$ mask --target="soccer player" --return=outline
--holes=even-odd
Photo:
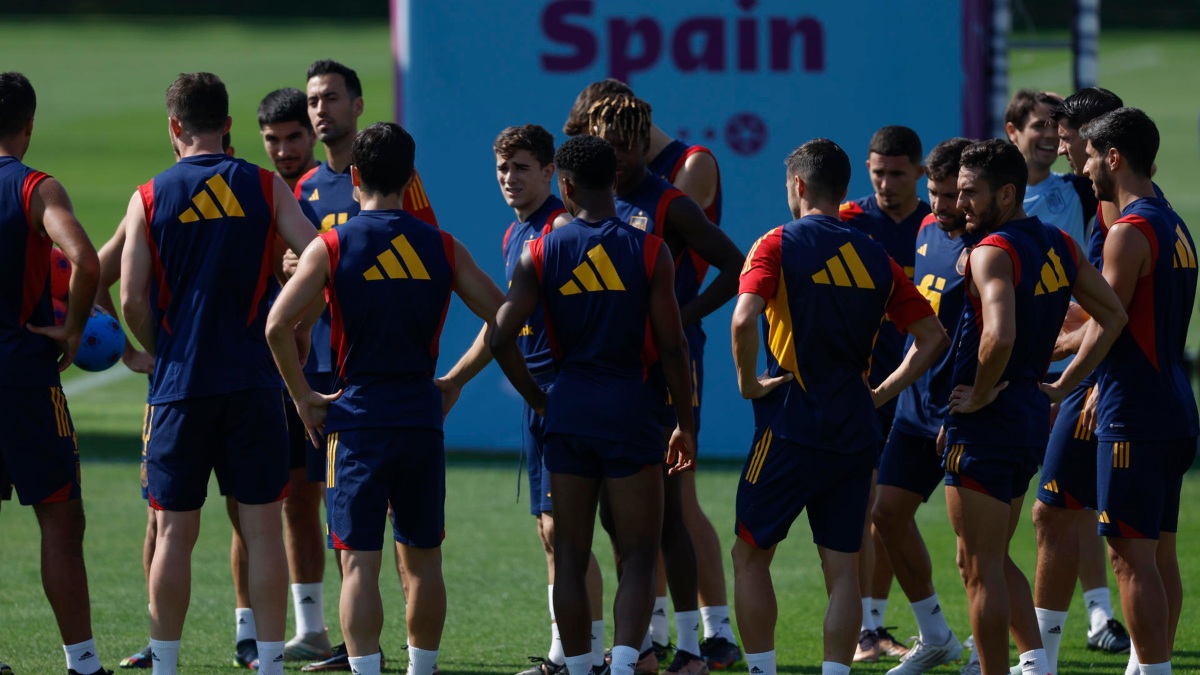
[[[310,122],[324,148],[326,160],[301,176],[295,185],[295,195],[312,224],[321,232],[327,231],[357,214],[360,207],[354,196],[354,187],[350,176],[351,150],[364,105],[361,81],[353,69],[333,60],[319,60],[310,65],[307,72],[306,95]],[[305,365],[310,387],[322,393],[332,393],[332,351],[329,347],[331,319],[327,311],[314,326],[312,341],[314,346]],[[418,174],[414,172],[413,182],[405,189],[403,208],[418,219],[436,226],[437,221]],[[311,652],[323,653],[326,647],[317,633],[311,643],[299,634],[290,641],[289,658],[302,660]],[[345,670],[349,668],[344,643],[333,647],[328,658],[309,665],[310,670]],[[323,482],[326,475],[326,457],[320,448],[310,446],[307,468],[309,481]],[[314,609],[322,608],[322,598],[312,594],[317,588],[308,584],[310,590],[304,594],[315,598]],[[295,263],[289,256],[284,261],[285,270],[292,269]],[[400,551],[397,547],[397,566],[403,584],[404,573],[399,566]]]
[[[681,477],[681,503],[683,519],[695,550],[699,608],[703,621],[704,639],[700,644],[700,654],[712,669],[727,668],[742,657],[731,627],[720,544],[714,527],[702,510],[696,493],[694,475],[690,473]],[[719,226],[722,212],[722,196],[719,169],[711,150],[699,145],[689,146],[671,137],[651,120],[649,139],[645,154],[647,168],[653,174],[663,179],[694,200],[713,224]],[[630,88],[618,80],[607,78],[590,84],[579,94],[564,125],[564,132],[570,135],[589,133],[589,111],[596,101],[610,95],[634,95]],[[703,347],[706,337],[699,321],[685,325],[693,367],[695,415],[698,419],[703,396]],[[669,625],[667,621],[667,580],[660,562],[660,571],[656,579],[655,609],[651,621],[652,641],[664,647],[669,641]],[[693,256],[690,262],[700,284],[707,272],[709,262]],[[680,297],[680,303],[687,303],[690,298]]]
[[[885,126],[876,131],[869,144],[867,166],[873,189],[872,194],[840,205],[839,216],[852,227],[864,232],[880,243],[911,279],[915,262],[916,237],[921,225],[930,213],[930,206],[917,194],[918,182],[923,174],[921,141],[915,131],[905,126]],[[890,656],[902,656],[908,649],[890,633],[884,622],[893,574],[886,555],[877,555],[883,545],[877,543],[870,522],[865,522],[860,557],[860,586],[864,591],[862,599],[863,619],[854,660],[858,662],[878,661],[880,651]],[[899,364],[903,356],[904,338],[894,325],[885,320],[873,351],[869,379],[872,386],[878,386]],[[885,440],[889,435],[897,404],[893,400],[877,410]],[[872,477],[871,502],[875,500],[875,473]]]
[[[382,533],[389,502],[395,507],[394,532],[408,577],[407,618],[411,675],[432,674],[447,609],[440,548],[444,530],[445,468],[442,431],[443,399],[433,380],[441,331],[452,289],[477,316],[491,322],[503,296],[497,286],[478,268],[466,248],[449,235],[403,211],[402,202],[412,181],[415,142],[398,124],[375,123],[357,135],[351,148],[351,177],[361,199],[361,213],[320,236],[303,254],[296,274],[285,286],[271,311],[267,334],[279,368],[314,443],[324,434],[329,462],[327,489],[329,544],[342,558],[344,577],[340,609],[351,671],[365,675],[380,673],[379,637],[384,618],[378,583],[382,557]],[[337,393],[328,395],[313,391],[302,371],[294,335],[307,333],[311,321],[301,321],[319,303],[328,289],[336,333]]]
[[[21,163],[31,143],[37,95],[28,79],[19,72],[0,73],[0,219],[0,375],[2,379],[0,412],[7,434],[0,446],[0,500],[9,500],[14,485],[21,504],[33,506],[41,532],[42,584],[58,624],[70,675],[110,674],[101,666],[92,634],[89,593],[83,551],[85,519],[81,498],[78,445],[58,374],[72,363],[95,296],[100,274],[97,253],[75,215],[65,188],[55,179]],[[57,244],[72,265],[66,318],[61,326],[55,326],[50,293],[50,245]]]
[[[533,409],[546,415],[545,465],[549,469],[554,517],[555,608],[569,675],[591,675],[593,668],[589,639],[590,604],[585,581],[600,491],[607,494],[621,567],[614,609],[615,632],[611,671],[616,675],[633,675],[652,611],[655,567],[663,528],[662,381],[672,396],[678,423],[666,448],[671,473],[689,470],[694,463],[695,431],[691,404],[687,346],[676,301],[673,264],[661,238],[633,228],[618,218],[611,190],[620,165],[612,146],[598,137],[582,136],[568,140],[556,153],[559,192],[574,221],[533,241],[517,263],[509,292],[498,314],[490,346],[503,370]],[[542,304],[551,350],[560,372],[548,395],[537,385],[515,341],[538,304]]]
[[[1150,174],[1160,141],[1157,126],[1143,111],[1122,107],[1085,124],[1079,131],[1088,144],[1085,173],[1093,182],[1098,200],[1116,202],[1123,216],[1110,226],[1104,246],[1103,273],[1129,314],[1129,323],[1100,367],[1093,424],[1102,461],[1097,461],[1100,533],[1107,538],[1141,675],[1160,675],[1172,672],[1170,661],[1184,593],[1175,549],[1181,479],[1195,457],[1198,426],[1196,402],[1182,361],[1189,319],[1196,302],[1197,270],[1195,247],[1187,227],[1164,199],[1156,195]]]
[[[697,203],[646,169],[645,161],[652,125],[650,104],[630,95],[613,95],[595,102],[589,112],[589,132],[610,142],[617,152],[618,166],[615,190],[617,215],[636,228],[662,236],[676,260],[675,288],[692,360],[693,384],[702,377],[702,353],[705,337],[698,322],[725,302],[735,293],[738,272],[744,258],[728,236],[708,220]],[[702,675],[708,665],[700,655],[696,559],[683,512],[684,494],[695,495],[694,472],[668,476],[663,533],[663,548],[668,582],[674,603],[677,634],[675,656],[667,672]],[[719,270],[718,276],[701,293],[702,269],[710,264]],[[695,388],[690,395],[694,418],[699,419],[699,392]],[[639,665],[639,672],[649,668],[649,663]],[[670,408],[664,406],[669,421]]]
[[[1032,512],[1038,546],[1037,571],[1035,579],[1034,605],[1050,672],[1058,672],[1058,653],[1078,572],[1089,617],[1088,648],[1115,652],[1125,651],[1131,645],[1126,630],[1113,616],[1102,539],[1095,534],[1096,498],[1096,441],[1092,430],[1082,424],[1084,403],[1094,394],[1095,373],[1089,374],[1060,404],[1046,449],[1041,478]],[[1069,97],[1050,114],[1058,128],[1059,154],[1066,156],[1075,173],[1082,178],[1086,157],[1086,142],[1079,134],[1080,126],[1122,105],[1121,99],[1107,90],[1089,87]],[[1086,249],[1088,261],[1100,269],[1106,228],[1094,226],[1090,231]],[[1070,305],[1067,324],[1081,324],[1085,318],[1077,304]],[[1084,331],[1077,330],[1065,340],[1071,342],[1081,339]],[[1062,352],[1063,337],[1055,353]]]
[[[1057,159],[1059,144],[1058,126],[1053,118],[1053,110],[1063,103],[1062,99],[1054,94],[1022,88],[1012,97],[1005,111],[1005,131],[1009,140],[1017,146],[1025,161],[1029,176],[1023,206],[1027,215],[1066,232],[1077,242],[1085,241],[1085,215],[1071,175],[1052,172],[1051,168]]]
[[[912,607],[920,632],[919,639],[901,659],[901,664],[889,671],[889,675],[915,675],[960,658],[962,649],[958,639],[948,625],[933,585],[931,560],[914,517],[921,504],[928,501],[944,476],[936,450],[936,441],[947,407],[952,360],[949,350],[923,376],[899,395],[896,415],[880,461],[876,499],[872,508],[873,524],[885,549],[876,554],[885,555]],[[924,160],[931,213],[926,217],[917,235],[915,275],[918,290],[928,299],[945,331],[954,332],[964,304],[962,271],[974,239],[965,232],[965,219],[957,204],[957,181],[961,151],[973,141],[963,138],[953,138],[938,144]]]
[[[1114,295],[1068,234],[1026,216],[1021,205],[1029,174],[1020,151],[1011,143],[995,139],[967,146],[960,159],[958,204],[966,216],[968,233],[982,237],[969,256],[965,272],[967,300],[957,331],[949,411],[944,423],[947,508],[958,539],[959,567],[967,592],[974,639],[983,675],[1008,673],[1008,630],[1011,625],[1024,675],[1046,675],[1048,671],[1027,580],[1008,555],[1008,543],[1018,521],[1025,492],[1049,436],[1050,404],[1038,388],[1049,361],[1072,294],[1101,327],[1086,339],[1068,373],[1093,369],[1112,343],[1125,317]]]
[[[848,156],[829,139],[814,139],[795,149],[786,159],[788,204],[795,220],[770,231],[756,242],[745,264],[732,325],[734,354],[741,396],[753,400],[756,423],[753,447],[738,485],[734,549],[735,605],[750,674],[775,675],[774,631],[778,612],[769,569],[777,546],[805,508],[822,563],[829,599],[824,628],[823,675],[848,675],[859,625],[858,552],[882,430],[875,409],[901,392],[933,364],[949,341],[929,304],[881,245],[838,219],[839,202],[845,198],[851,171]],[[899,328],[909,330],[916,340],[901,364],[875,389],[864,381],[875,338],[886,313]],[[768,371],[756,377],[760,315],[764,315]]]
[[[180,161],[138,189],[131,199],[122,225],[126,230],[121,279],[122,308],[128,327],[156,360],[149,391],[145,438],[148,497],[157,515],[157,543],[151,570],[151,647],[156,675],[176,672],[179,642],[190,598],[191,552],[197,538],[209,474],[214,468],[238,503],[238,517],[248,552],[248,586],[256,623],[260,673],[282,673],[286,583],[279,503],[287,486],[287,439],[277,374],[271,366],[265,335],[267,281],[273,272],[270,258],[276,233],[294,250],[302,249],[315,234],[281,178],[222,152],[221,138],[230,128],[226,86],[212,73],[182,74],[167,91],[170,138]]]

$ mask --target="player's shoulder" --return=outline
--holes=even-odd
[[[848,222],[866,216],[871,212],[874,201],[874,195],[872,194],[857,199],[844,202],[839,206],[839,217],[844,222]]]

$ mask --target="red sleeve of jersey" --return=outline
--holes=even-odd
[[[847,222],[863,214],[864,212],[862,208],[855,202],[851,201],[843,203],[839,206],[839,216],[842,222]]]
[[[538,238],[531,241],[528,248],[531,256],[531,259],[539,284],[543,283],[544,246],[544,238]]]
[[[914,322],[929,316],[936,316],[929,302],[920,292],[898,264],[894,260],[890,260],[893,277],[893,286],[891,295],[885,311],[892,322],[903,332]]]
[[[273,234],[275,226],[274,183],[275,173],[259,167],[259,175],[264,197],[267,203],[269,211],[271,214],[271,228]]]
[[[1013,280],[1014,289],[1020,284],[1021,272],[1020,259],[1018,253],[1008,240],[1000,236],[992,234],[987,236],[981,240],[977,247],[988,246],[995,246],[1005,251],[1009,256],[1012,262],[1014,271]]]
[[[1153,271],[1155,264],[1158,259],[1158,239],[1151,224],[1141,216],[1136,214],[1129,214],[1121,217],[1113,224],[1122,223],[1127,223],[1137,228],[1147,239],[1151,248],[1151,271]]]
[[[456,271],[455,239],[448,233],[444,231],[439,231],[442,237],[443,249],[451,270],[452,278]],[[452,284],[452,288],[457,287]]]
[[[510,238],[515,223],[512,223],[507,229],[502,239],[502,257],[507,256],[507,244]]]
[[[414,170],[413,181],[404,193],[402,208],[411,215],[437,228],[438,223],[418,172]]]
[[[663,192],[656,207],[655,222],[655,227],[657,231],[652,233],[660,238],[665,237],[665,225],[667,218],[667,212],[670,205],[673,201],[682,197],[686,197],[686,194],[679,190],[674,188],[669,188]]]
[[[931,214],[926,215],[920,224],[918,231],[922,230],[927,226],[931,225],[936,224],[937,220],[936,216],[932,212]]]
[[[153,178],[146,183],[139,186],[138,191],[142,201],[143,205],[146,224],[146,231],[148,238],[150,231],[150,224],[153,218],[154,206]]]
[[[566,208],[560,208],[553,211],[547,218],[541,231],[542,235],[548,234],[549,232],[553,231],[554,223],[557,219],[560,216],[567,213]]]
[[[27,220],[30,220],[31,201],[33,192],[37,185],[44,180],[50,177],[49,175],[39,171],[33,171],[26,175],[21,191],[22,205]]]
[[[763,235],[752,247],[746,259],[740,278],[739,293],[752,293],[768,300],[774,298],[781,278],[782,238],[782,225]]]
[[[305,181],[312,176],[313,176],[319,167],[314,167],[300,177],[295,186],[294,195],[298,201],[302,198],[302,188]]]
[[[1060,228],[1059,231],[1062,236],[1066,246],[1070,252],[1076,267],[1078,267],[1079,263],[1077,247],[1075,242],[1071,236]]]
[[[333,228],[317,235],[323,241],[326,247],[329,261],[329,272],[330,280],[329,284],[332,285],[334,273],[339,263],[340,257],[340,243],[338,234]]]
[[[646,269],[648,280],[652,280],[654,276],[657,258],[663,242],[662,238],[652,235],[647,235],[644,246],[644,262]]]

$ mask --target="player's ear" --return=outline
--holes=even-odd
[[[363,98],[360,96],[354,99],[352,103],[352,111],[355,118],[356,118],[362,115],[364,110],[364,103]]]
[[[356,188],[360,186],[361,180],[360,174],[356,166],[352,165],[351,164],[350,169],[352,184]],[[411,182],[411,176],[410,179]]]
[[[1123,163],[1123,158],[1119,150],[1115,147],[1110,147],[1105,154],[1105,161],[1109,170],[1114,171],[1118,169]]]
[[[182,125],[178,118],[173,117],[169,117],[169,132],[172,138],[177,138],[183,133]]]
[[[543,177],[544,182],[549,183],[553,180],[556,168],[554,164],[551,162],[542,167]]]
[[[405,183],[401,191],[402,195],[407,192],[412,185],[416,179],[417,173],[414,169]]]
[[[222,135],[228,134],[230,131],[232,123],[232,119],[231,116],[227,116],[222,129]]]
[[[1005,131],[1006,135],[1011,142],[1016,143],[1016,135],[1019,130],[1017,128],[1012,122],[1005,122]]]

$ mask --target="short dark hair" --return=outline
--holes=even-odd
[[[511,158],[517,151],[524,150],[529,151],[539,163],[543,167],[553,162],[555,152],[553,136],[544,128],[539,125],[531,124],[517,126],[510,126],[501,131],[495,140],[493,146],[494,152],[505,159]]]
[[[376,122],[358,133],[353,142],[351,153],[351,163],[358,171],[360,178],[360,189],[371,193],[383,195],[402,192],[413,173],[415,160],[415,142],[411,135],[397,124],[388,122]]]
[[[1115,147],[1129,164],[1134,173],[1145,178],[1149,178],[1160,145],[1160,134],[1154,121],[1142,110],[1130,107],[1122,107],[1105,114],[1086,124],[1080,130],[1081,137],[1089,141],[1096,150],[1103,154]]]
[[[193,132],[200,133],[221,132],[229,115],[229,101],[227,89],[219,77],[214,74],[206,72],[182,73],[166,91],[167,114],[179,120],[184,127]]]
[[[309,66],[307,73],[306,80],[317,76],[335,74],[342,76],[347,90],[352,98],[361,98],[363,90],[358,75],[354,70],[338,62],[330,59],[323,59],[315,62]]]
[[[785,160],[788,177],[799,176],[805,183],[806,189],[816,199],[839,201],[845,196],[851,176],[851,166],[849,158],[843,149],[834,142],[826,138],[818,138],[809,141],[794,149]]]
[[[966,147],[974,143],[970,138],[956,137],[941,142],[933,148],[925,159],[924,163],[928,177],[933,181],[938,182],[956,177],[959,171],[961,154]]]
[[[7,138],[22,130],[34,116],[36,109],[36,94],[29,80],[21,73],[15,71],[0,73],[0,138]]]
[[[1063,122],[1072,129],[1079,129],[1085,124],[1108,112],[1124,106],[1121,98],[1110,90],[1098,87],[1086,87],[1065,99],[1062,103],[1054,108],[1051,117],[1055,122]]]
[[[919,165],[922,159],[923,152],[921,142],[916,132],[909,127],[896,125],[882,127],[874,133],[870,141],[869,152],[885,156],[907,156],[913,164]]]
[[[622,81],[612,78],[608,78],[600,81],[593,82],[583,89],[573,104],[563,128],[564,135],[572,136],[589,133],[588,128],[588,118],[591,107],[598,100],[610,95],[619,94],[634,95],[633,90]]]
[[[996,191],[1009,183],[1016,187],[1016,201],[1022,202],[1028,181],[1028,168],[1018,148],[1010,141],[999,139],[991,139],[974,143],[963,149],[960,159],[960,167],[978,171],[988,183],[992,190]]]
[[[260,128],[266,125],[288,122],[295,122],[312,132],[312,124],[307,112],[306,94],[298,89],[289,87],[274,90],[266,95],[261,102],[257,112]]]
[[[1029,89],[1021,89],[1015,94],[1006,107],[1005,116],[1005,123],[1011,123],[1019,130],[1024,130],[1030,116],[1038,104],[1044,104],[1054,110],[1064,102],[1060,97],[1046,92]]]
[[[555,154],[554,160],[561,175],[568,176],[579,186],[590,189],[611,189],[615,181],[617,165],[616,153],[611,144],[598,136],[580,135],[571,138],[561,145]]]
[[[630,147],[637,149],[649,142],[652,125],[652,109],[649,103],[630,94],[618,94],[606,96],[594,102],[589,111],[587,133],[602,136],[606,135],[610,130],[616,132],[624,143]]]

